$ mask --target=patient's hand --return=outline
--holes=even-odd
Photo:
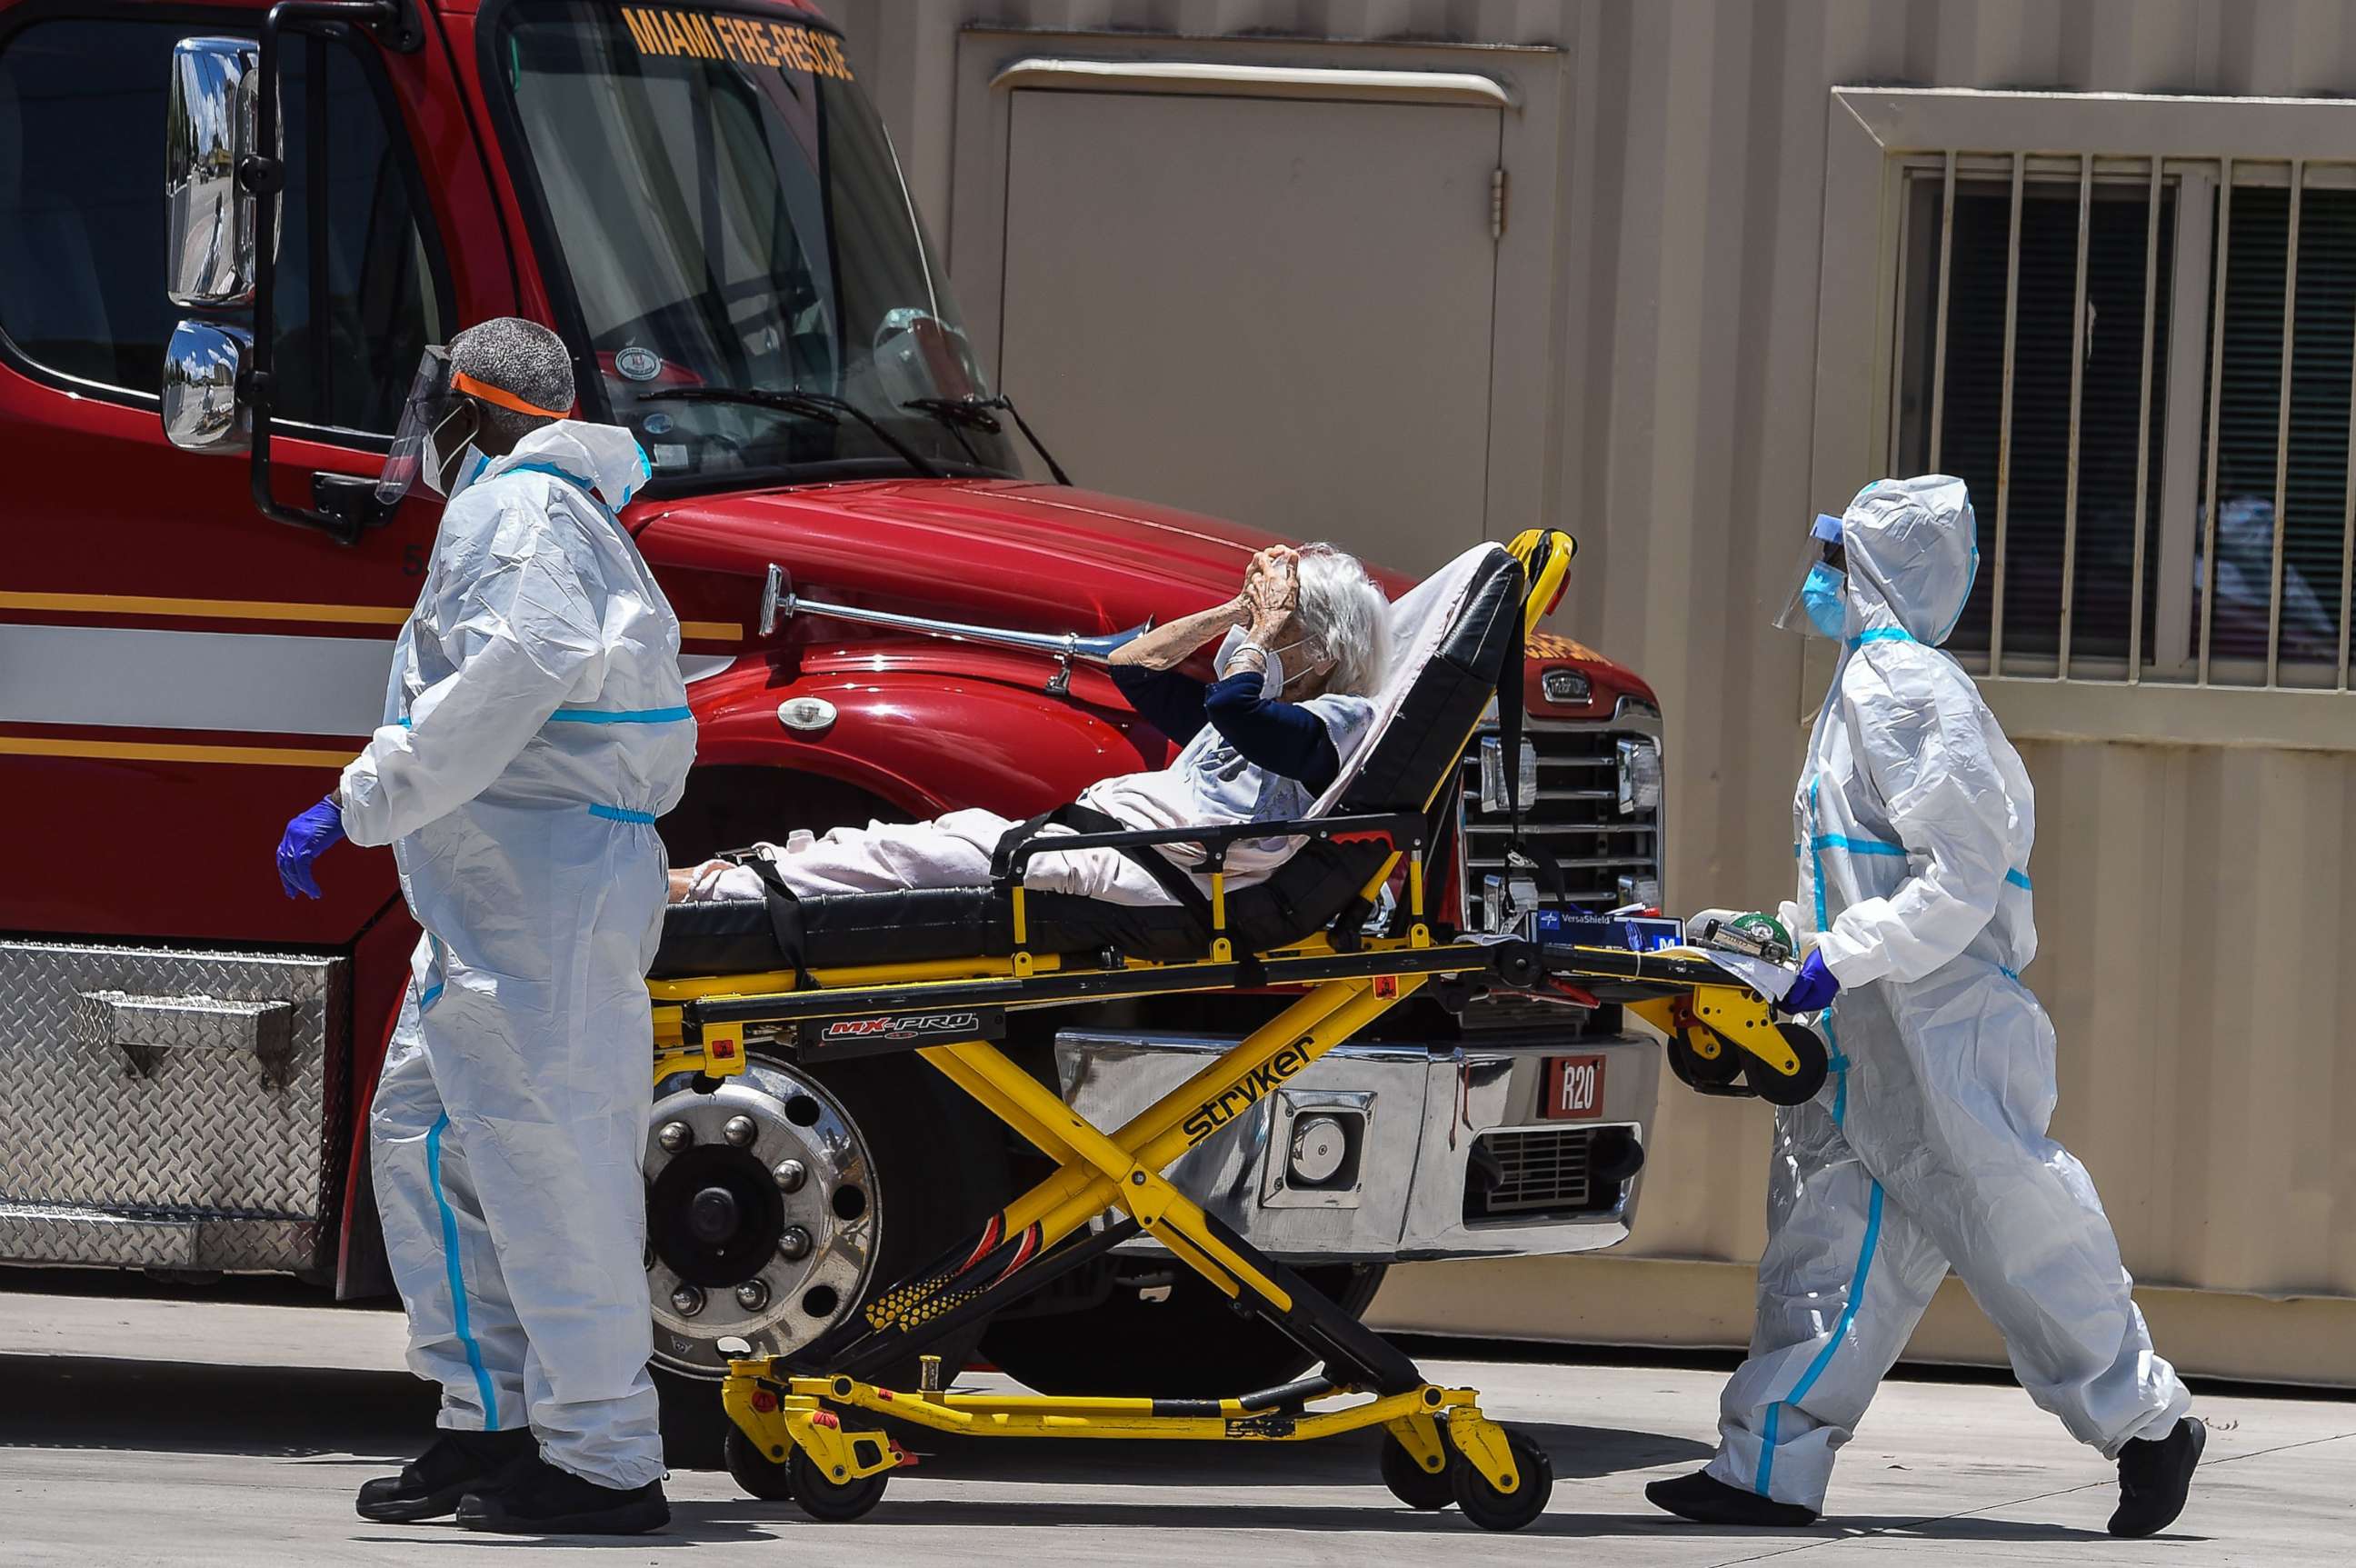
[[[1299,601],[1298,552],[1286,546],[1272,546],[1255,556],[1247,575],[1242,596],[1248,623],[1272,628],[1282,623],[1297,609]]]
[[[698,868],[674,868],[668,871],[668,902],[674,904],[688,901],[697,880]]]

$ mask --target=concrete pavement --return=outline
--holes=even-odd
[[[1641,1499],[1644,1482],[1696,1466],[1709,1452],[1719,1374],[1683,1369],[1437,1362],[1435,1373],[1482,1388],[1491,1413],[1528,1425],[1552,1454],[1558,1482],[1549,1513],[1519,1535],[1483,1535],[1453,1513],[1418,1515],[1395,1504],[1376,1478],[1376,1444],[1365,1437],[1277,1448],[970,1443],[927,1457],[862,1523],[821,1527],[786,1506],[744,1499],[723,1473],[677,1471],[669,1533],[622,1542],[527,1542],[532,1563],[577,1559],[616,1564],[1215,1562],[1248,1564],[1425,1563],[1442,1551],[1459,1563],[1734,1564],[1774,1557],[1968,1566],[2020,1563],[2346,1565],[2356,1550],[2356,1402],[2226,1394],[2196,1402],[2212,1434],[2192,1507],[2174,1532],[2147,1542],[2112,1541],[2102,1530],[2115,1495],[2111,1470],[2008,1386],[1893,1381],[1837,1473],[1833,1523],[1812,1530],[1753,1533],[1710,1530],[1659,1516]],[[470,1563],[514,1543],[444,1526],[380,1528],[351,1514],[351,1492],[419,1446],[434,1408],[426,1390],[399,1369],[400,1319],[389,1313],[284,1305],[0,1293],[0,1563],[230,1565]]]

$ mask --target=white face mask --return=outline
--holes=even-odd
[[[1247,646],[1260,646],[1250,642],[1243,628],[1230,628],[1215,656],[1215,669],[1222,679],[1233,672],[1232,667],[1240,650]],[[1280,656],[1276,650],[1260,648],[1265,662],[1263,676],[1263,693],[1269,700],[1280,698],[1284,684],[1284,669]]]
[[[434,493],[447,497],[460,489],[487,461],[471,439],[476,422],[470,419],[447,418],[424,433],[419,478]],[[456,453],[444,453],[440,445],[443,430],[462,424],[470,434]],[[447,465],[452,479],[446,488],[441,479]]]
[[[487,458],[469,442],[459,451],[451,484],[446,489],[439,478],[444,470],[444,457],[437,449],[434,434],[430,431],[425,437],[420,479],[435,493],[447,497],[465,488],[481,468],[487,466]]]

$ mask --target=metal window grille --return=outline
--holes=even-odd
[[[1982,572],[1949,646],[1979,674],[2212,686],[2349,690],[2351,586],[2356,576],[2356,494],[2349,457],[2356,414],[2356,161],[1975,154],[1903,155],[1890,450],[1898,470],[1954,472],[1970,485],[1980,530]]]

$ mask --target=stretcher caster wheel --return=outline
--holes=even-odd
[[[1798,1069],[1787,1077],[1746,1053],[1741,1066],[1746,1083],[1759,1097],[1777,1106],[1797,1106],[1814,1098],[1823,1086],[1828,1074],[1828,1054],[1822,1039],[1806,1026],[1786,1022],[1776,1026],[1798,1059]]]
[[[787,1463],[792,1499],[813,1519],[822,1522],[847,1522],[861,1518],[874,1508],[884,1493],[890,1471],[881,1471],[863,1477],[840,1479],[798,1446]]]
[[[1385,1437],[1380,1458],[1380,1475],[1385,1485],[1398,1499],[1410,1509],[1433,1512],[1446,1508],[1456,1498],[1451,1472],[1462,1465],[1446,1434],[1444,1422],[1440,1423],[1443,1464],[1439,1471],[1428,1471],[1395,1439]]]
[[[762,1446],[740,1428],[731,1427],[724,1439],[724,1462],[729,1474],[746,1493],[755,1498],[771,1501],[790,1501],[793,1498],[789,1461],[771,1458]]]
[[[1454,1498],[1468,1520],[1485,1530],[1504,1531],[1520,1530],[1542,1514],[1550,1498],[1553,1483],[1550,1456],[1534,1442],[1517,1433],[1507,1433],[1507,1441],[1518,1476],[1518,1486],[1510,1493],[1500,1492],[1474,1465],[1460,1457],[1451,1466],[1451,1478]]]
[[[1692,1043],[1693,1036],[1682,1031],[1671,1036],[1666,1050],[1673,1073],[1689,1088],[1704,1093],[1716,1092],[1735,1082],[1742,1071],[1742,1054],[1722,1037],[1716,1040],[1719,1054],[1714,1058],[1704,1058]]]

